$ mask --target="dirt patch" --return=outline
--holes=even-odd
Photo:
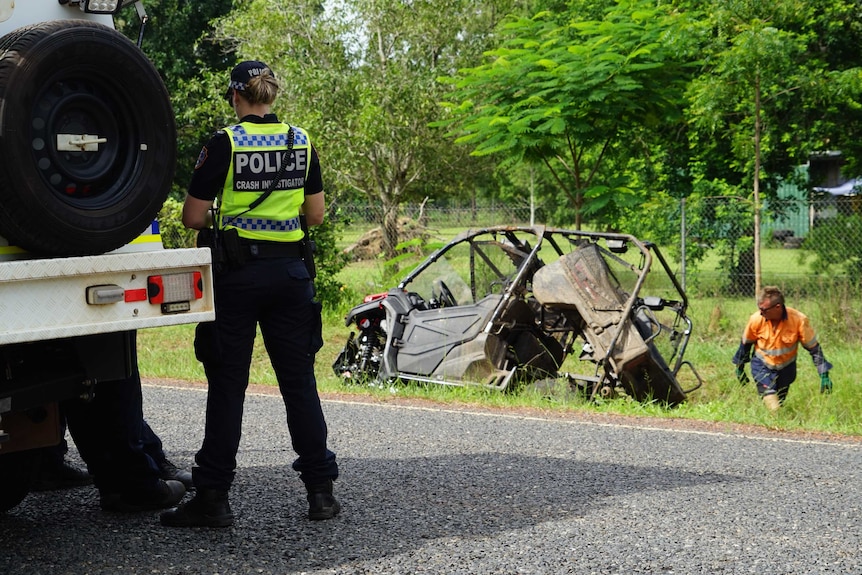
[[[348,255],[352,261],[364,261],[376,259],[384,252],[383,232],[381,227],[370,230],[361,236],[357,242],[345,249],[344,253]],[[419,237],[424,241],[428,239],[429,233],[427,229],[414,220],[405,217],[398,220],[398,242],[405,242]]]

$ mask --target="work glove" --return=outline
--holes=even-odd
[[[832,382],[827,371],[826,373],[821,374],[820,379],[821,377],[820,392],[825,393],[827,394],[832,392]]]
[[[750,382],[749,378],[745,371],[744,364],[738,364],[736,367],[736,377],[741,385],[745,385]]]

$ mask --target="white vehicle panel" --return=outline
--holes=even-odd
[[[210,249],[188,248],[132,253],[117,253],[95,256],[25,260],[0,262],[0,344],[16,343],[207,321],[214,320]],[[203,298],[191,301],[190,311],[171,314],[162,313],[161,306],[144,301],[120,302],[111,304],[91,305],[86,302],[87,287],[99,285],[116,285],[126,290],[146,290],[148,275],[200,271],[203,278]]]
[[[96,14],[87,14],[80,10],[78,6],[62,5],[56,0],[0,0],[0,36],[15,29],[26,25],[53,20],[82,19],[92,20],[114,28],[112,15]]]

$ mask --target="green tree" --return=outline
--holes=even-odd
[[[123,10],[117,23],[119,28],[133,40],[142,39],[141,47],[161,73],[170,89],[178,88],[184,79],[196,75],[201,67],[220,69],[233,65],[228,47],[217,41],[210,34],[212,20],[228,13],[233,5],[233,0],[209,0],[205,2],[190,0],[146,0],[145,7],[147,18],[141,37],[141,23],[135,7],[129,6]]]
[[[643,136],[661,126],[681,119],[682,98],[687,78],[687,63],[692,59],[683,29],[686,19],[668,6],[645,0],[617,1],[600,20],[582,20],[578,11],[563,16],[548,11],[510,21],[500,30],[504,40],[499,47],[489,52],[488,62],[445,79],[452,87],[447,104],[452,116],[439,124],[450,126],[457,142],[472,146],[474,155],[502,155],[505,166],[524,162],[541,164],[552,175],[574,215],[575,225],[579,230],[585,217],[595,218],[636,205],[640,199],[628,185],[625,159],[645,153]]]
[[[695,128],[714,134],[717,126],[722,126],[731,144],[734,164],[750,175],[753,200],[753,271],[756,293],[760,292],[761,280],[760,249],[761,245],[760,230],[762,207],[760,183],[764,155],[770,145],[769,139],[776,134],[764,128],[764,108],[780,98],[792,98],[794,93],[805,80],[799,76],[799,54],[804,53],[805,41],[799,35],[780,30],[757,18],[738,24],[726,48],[715,53],[711,73],[702,75],[693,82],[691,88],[691,117]]]
[[[750,259],[747,250],[735,250],[740,258],[730,264],[730,269],[753,276],[755,293],[762,284],[760,264],[760,224],[765,195],[773,197],[779,181],[788,176],[814,152],[832,148],[835,143],[847,144],[859,131],[859,55],[848,52],[843,35],[848,32],[859,40],[859,28],[850,17],[858,8],[858,3],[786,0],[764,3],[757,0],[720,0],[713,5],[708,21],[712,36],[704,43],[705,67],[690,87],[689,122],[693,148],[698,156],[696,178],[704,181],[723,182],[750,203],[753,222],[746,237],[753,237]]]
[[[201,89],[201,77],[213,72],[220,73],[230,69],[234,62],[230,46],[213,38],[211,20],[228,13],[233,5],[233,0],[210,0],[203,2],[192,0],[147,0],[145,4],[147,19],[143,29],[135,7],[130,6],[124,9],[117,20],[118,28],[133,41],[141,40],[141,47],[159,71],[171,93],[178,129],[178,164],[171,196],[181,201],[185,194],[201,144],[213,126],[212,121],[194,111],[218,110],[220,106],[214,106],[206,91]]]
[[[393,256],[398,243],[397,218],[399,204],[420,194],[440,193],[489,170],[444,139],[428,125],[440,117],[439,101],[443,88],[433,80],[440,74],[450,73],[480,53],[511,0],[433,0],[415,1],[345,0],[329,11],[319,2],[282,3],[275,0],[252,0],[220,21],[217,32],[243,56],[264,59],[277,70],[290,71],[290,98],[282,104],[290,109],[290,116],[312,129],[328,171],[328,189],[334,199],[355,192],[382,206],[386,255]]]

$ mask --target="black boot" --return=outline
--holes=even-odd
[[[93,484],[93,478],[87,471],[76,466],[64,460],[57,465],[47,464],[44,460],[40,467],[38,476],[34,480],[30,488],[34,491],[45,491],[63,489],[89,485]]]
[[[143,491],[121,493],[104,490],[100,492],[100,505],[103,510],[113,512],[130,513],[174,507],[184,496],[186,492],[184,485],[180,481],[168,480],[169,481],[159,480],[155,488]]]
[[[160,515],[160,521],[162,525],[176,527],[227,527],[233,524],[234,516],[231,510],[228,499],[228,491],[202,488],[197,488],[195,498],[171,510],[164,512]]]
[[[160,478],[164,480],[173,480],[182,482],[188,492],[194,490],[193,478],[191,472],[179,468],[166,458],[157,463],[160,473]]]
[[[340,511],[340,505],[333,495],[333,484],[332,480],[327,480],[326,482],[306,485],[309,508],[308,516],[310,520],[326,520],[335,517]]]

